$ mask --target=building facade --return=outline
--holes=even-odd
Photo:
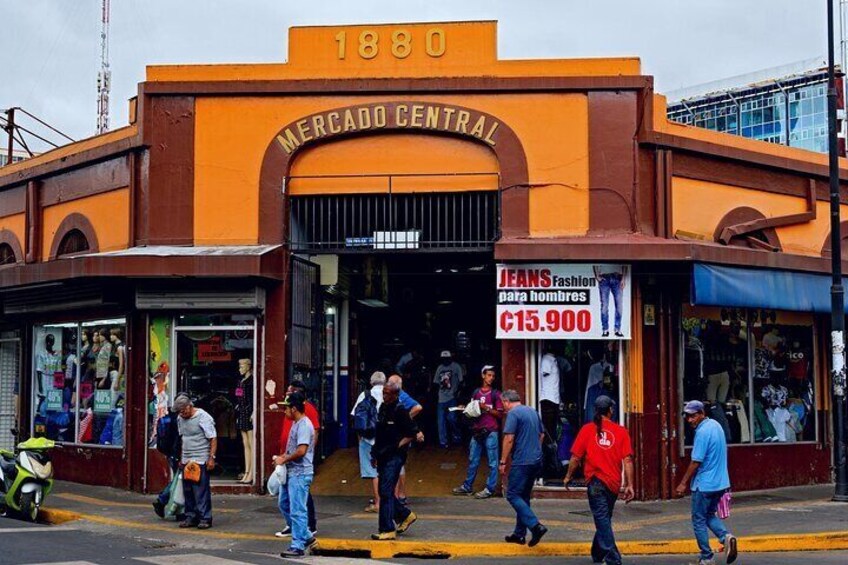
[[[565,456],[575,429],[591,418],[592,397],[613,395],[637,447],[637,490],[642,499],[669,497],[687,462],[690,438],[679,415],[684,398],[706,400],[729,439],[732,478],[737,491],[829,481],[831,445],[827,336],[829,241],[826,156],[675,123],[636,59],[502,61],[497,59],[495,22],[470,22],[300,28],[291,29],[288,64],[151,66],[132,106],[130,126],[66,146],[0,170],[0,250],[8,260],[0,269],[0,386],[9,391],[0,410],[13,415],[22,434],[48,436],[67,445],[55,454],[59,477],[144,491],[162,487],[169,471],[155,447],[156,421],[182,389],[215,418],[221,442],[216,488],[239,492],[261,491],[283,420],[278,406],[291,379],[302,378],[322,413],[321,454],[349,444],[348,412],[372,369],[398,370],[415,395],[428,395],[440,351],[447,349],[472,377],[484,363],[498,366],[501,388],[515,388],[539,411]],[[247,457],[258,470],[256,477],[243,477]],[[538,491],[561,492],[555,476]]]
[[[828,152],[827,103],[827,62],[812,60],[790,66],[777,68],[668,93],[668,118],[675,122],[822,153]],[[838,80],[838,108],[844,109],[843,80]],[[844,141],[840,147],[844,156]]]

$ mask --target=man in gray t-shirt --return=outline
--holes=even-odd
[[[307,548],[316,543],[309,529],[307,503],[313,478],[313,460],[315,437],[314,425],[304,413],[306,399],[302,392],[291,392],[282,404],[287,418],[294,421],[289,434],[285,454],[276,456],[272,459],[276,465],[285,465],[287,472],[286,484],[279,490],[278,507],[291,531],[292,540],[290,548],[282,553],[282,557],[297,557],[304,556]],[[278,536],[282,537],[284,532],[278,532]]]
[[[195,408],[189,396],[183,393],[175,398],[173,408],[179,415],[177,422],[179,435],[181,436],[181,468],[190,462],[200,463],[200,479],[196,482],[183,479],[183,485],[185,500],[185,520],[180,524],[180,528],[198,527],[198,529],[207,529],[211,527],[212,519],[212,510],[209,472],[214,470],[217,447],[217,436],[214,419],[202,409]]]
[[[448,447],[449,441],[458,445],[461,441],[457,420],[457,413],[448,409],[457,405],[457,397],[463,381],[463,372],[461,366],[452,359],[452,353],[446,350],[441,352],[441,363],[435,371],[433,382],[438,389],[438,402],[437,419],[440,445],[444,448]]]

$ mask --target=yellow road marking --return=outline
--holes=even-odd
[[[534,548],[505,543],[410,541],[376,542],[365,540],[323,539],[319,540],[319,549],[330,552],[361,551],[369,552],[372,559],[392,558],[398,555],[469,557],[502,557],[531,555],[542,556],[585,556],[590,554],[591,544],[581,542],[545,542]],[[801,551],[831,551],[848,549],[848,532],[820,532],[807,534],[747,536],[739,538],[740,548],[747,553]],[[44,513],[50,519],[82,519],[110,526],[166,532],[183,535],[202,536],[218,539],[276,541],[272,534],[256,534],[219,531],[202,531],[194,529],[181,529],[171,526],[114,519],[88,514],[79,514],[62,510],[45,509]],[[675,539],[673,540],[633,541],[619,541],[619,547],[623,554],[636,555],[695,553],[696,545],[692,539]]]
[[[68,493],[60,493],[53,496],[59,498],[107,507],[117,507],[142,508],[149,509],[152,503],[142,503],[120,502],[100,499],[83,495]],[[228,513],[237,513],[241,511],[235,509],[219,508],[215,508],[215,512]]]

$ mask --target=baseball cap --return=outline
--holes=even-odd
[[[615,406],[615,401],[611,398],[605,395],[601,395],[595,399],[594,404],[594,408],[597,410],[605,410]]]
[[[452,355],[450,351],[448,350],[443,350],[440,355],[441,358],[450,358]]]
[[[703,402],[697,400],[693,400],[685,403],[683,411],[683,415],[691,415],[705,411],[705,408]]]
[[[306,397],[300,392],[296,391],[286,396],[286,397],[281,404],[284,406],[292,406],[302,411],[305,403]]]
[[[496,368],[492,365],[484,365],[481,370],[481,374],[483,374],[488,371],[490,370],[494,371],[495,369]]]

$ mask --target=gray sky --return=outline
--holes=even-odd
[[[823,55],[826,51],[826,0],[511,0],[174,0],[113,0],[111,29],[112,129],[127,123],[127,99],[136,94],[137,83],[143,80],[145,65],[169,63],[284,62],[287,51],[287,27],[309,25],[491,19],[499,20],[499,58],[562,58],[592,56],[640,56],[645,74],[655,75],[658,92],[662,92]],[[100,53],[100,0],[0,0],[0,53],[4,62],[0,75],[0,109],[20,105],[77,139],[94,134],[96,121],[96,82]]]

